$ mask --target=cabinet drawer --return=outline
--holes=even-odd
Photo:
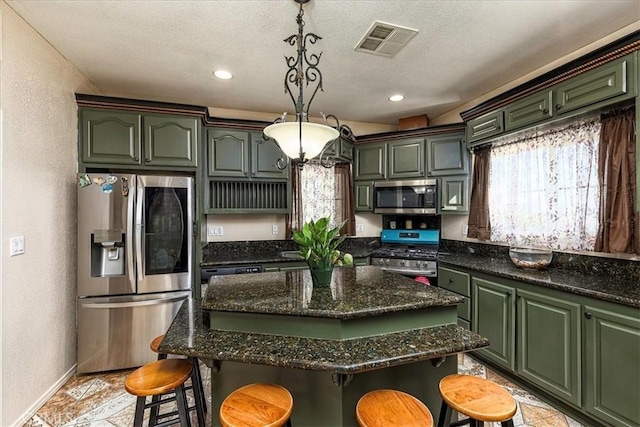
[[[438,286],[468,297],[470,297],[470,278],[469,274],[448,269],[443,267],[439,267],[438,272]]]
[[[503,110],[499,110],[487,114],[478,118],[471,120],[467,123],[467,140],[469,145],[473,146],[473,142],[501,134],[504,130],[503,121]]]
[[[524,98],[506,107],[504,111],[505,130],[511,130],[526,126],[552,117],[552,90],[531,95]]]
[[[464,302],[458,306],[457,314],[459,318],[461,318],[467,321],[470,321],[471,317],[471,302],[470,298],[466,297],[465,296]]]

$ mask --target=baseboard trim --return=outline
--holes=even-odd
[[[58,380],[38,399],[10,426],[13,427],[21,427],[38,412],[38,410],[61,388],[76,372],[77,368],[77,364],[75,364]]]

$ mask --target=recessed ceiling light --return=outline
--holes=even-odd
[[[389,97],[389,100],[393,102],[398,102],[404,100],[405,98],[403,95],[397,94]]]
[[[217,78],[225,80],[230,79],[234,76],[229,72],[225,70],[218,70],[213,73]]]

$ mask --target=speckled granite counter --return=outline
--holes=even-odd
[[[497,257],[490,257],[482,255],[465,253],[440,253],[438,257],[439,266],[462,267],[485,273],[517,280],[533,284],[599,299],[629,305],[635,307],[640,307],[640,283],[637,278],[632,278],[630,273],[624,277],[589,274],[579,271],[551,267],[543,270],[527,270],[518,268],[509,260]]]
[[[202,267],[248,264],[260,264],[274,262],[287,262],[298,261],[297,259],[282,255],[282,251],[298,251],[298,245],[291,240],[278,240],[266,241],[228,242],[210,242],[203,249]],[[380,246],[379,238],[348,238],[339,246],[339,250],[350,253],[355,258],[367,258],[375,248]]]
[[[276,382],[288,388],[294,396],[295,405],[292,424],[304,426],[333,426],[356,425],[354,409],[358,399],[366,392],[378,388],[393,388],[403,390],[419,398],[436,414],[441,404],[436,385],[441,378],[457,370],[456,354],[487,346],[489,340],[456,325],[457,307],[462,298],[445,290],[420,284],[403,276],[368,266],[336,268],[331,287],[313,289],[308,270],[213,277],[202,302],[191,300],[184,303],[161,344],[160,351],[212,360],[216,369],[212,375],[212,414],[216,414],[223,398],[236,388],[250,382]],[[217,425],[217,417],[212,417],[213,424]]]

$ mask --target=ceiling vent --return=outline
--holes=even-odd
[[[364,36],[363,36],[354,49],[358,51],[389,57],[393,56],[415,36],[419,32],[416,30],[383,22],[376,21],[370,27]]]

